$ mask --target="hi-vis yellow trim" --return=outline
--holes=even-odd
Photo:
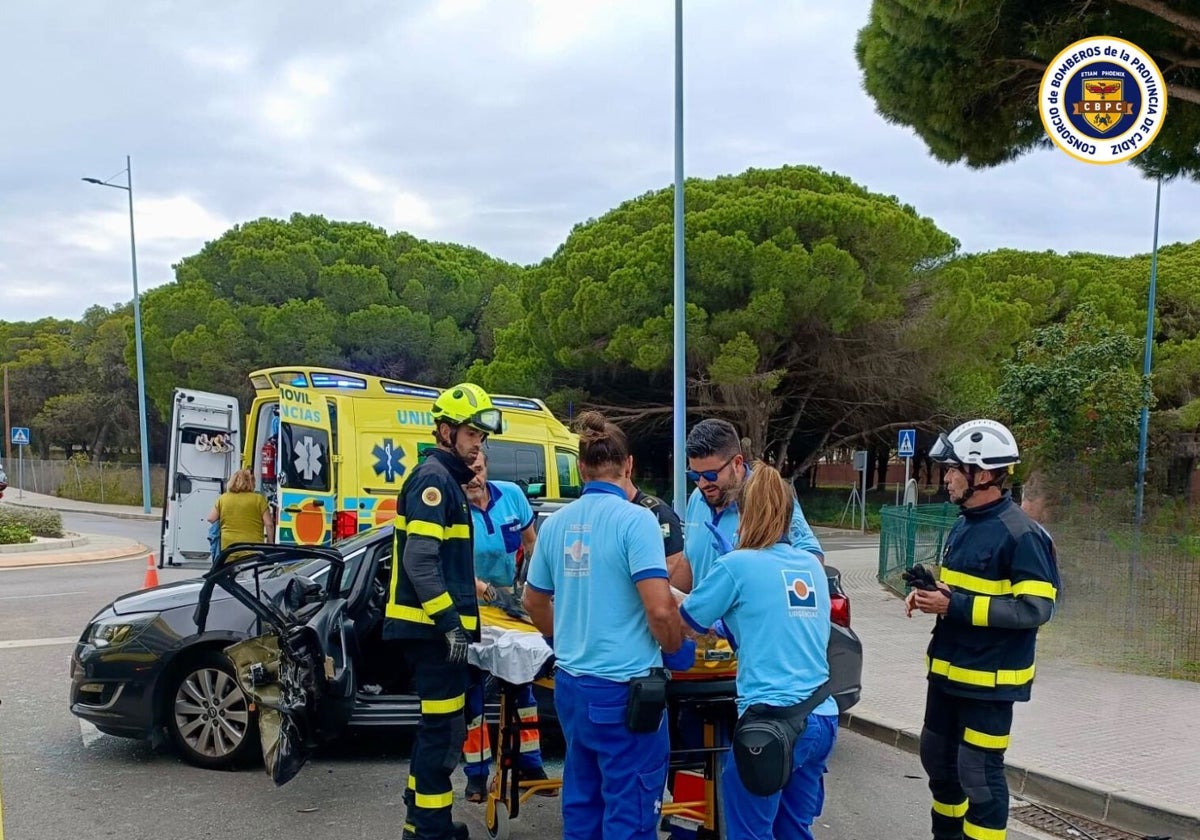
[[[398,530],[403,530],[412,535],[429,537],[441,541],[452,539],[471,539],[470,526],[466,524],[459,524],[448,526],[443,526],[436,523],[415,519],[409,520],[404,517],[398,516],[393,519],[394,527]]]
[[[951,665],[948,661],[926,657],[928,672],[946,677],[952,681],[975,686],[991,688],[1002,686],[1021,686],[1033,680],[1035,671],[1034,664],[1024,669],[993,672],[963,668]]]
[[[1036,580],[1026,580],[1013,584],[1012,593],[1015,596],[1019,596],[1026,595],[1045,598],[1052,600],[1056,600],[1057,591],[1055,586],[1048,582]]]
[[[388,603],[385,612],[387,618],[410,621],[416,623],[433,626],[434,622],[422,608]],[[460,615],[460,620],[464,629],[472,631],[478,628],[478,620],[476,616],[470,615]]]
[[[465,693],[452,698],[440,700],[429,700],[421,699],[420,706],[422,714],[447,714],[456,712],[462,710],[465,706]]]
[[[1008,748],[1010,741],[1010,735],[993,735],[981,732],[965,726],[963,738],[964,743],[986,749],[1003,750]]]
[[[973,597],[972,610],[972,624],[976,626],[987,626],[991,596],[977,595]]]
[[[416,789],[416,784],[415,775],[410,774],[407,783],[407,789],[415,791]]]
[[[424,794],[419,792],[415,792],[415,803],[418,808],[431,809],[431,810],[452,807],[454,795],[452,790],[447,792],[439,794]]]
[[[974,840],[1005,840],[1006,836],[1006,829],[995,829],[978,826],[968,821],[964,820],[963,831],[965,837]]]
[[[964,799],[960,804],[952,805],[933,800],[932,807],[934,812],[947,817],[956,818],[961,818],[965,816],[969,804],[969,800]]]
[[[453,606],[453,602],[448,592],[444,592],[434,598],[422,603],[423,609],[430,617]]]
[[[940,575],[940,579],[942,583],[975,593],[996,596],[1011,594],[1012,590],[1011,580],[991,580],[962,572],[943,568]]]

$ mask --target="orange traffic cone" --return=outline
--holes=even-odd
[[[159,586],[159,582],[153,553],[149,553],[147,560],[147,567],[143,583],[143,588],[147,589]]]

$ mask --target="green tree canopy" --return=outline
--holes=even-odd
[[[1104,35],[1125,38],[1150,53],[1168,81],[1169,115],[1152,146],[1132,162],[1147,171],[1200,179],[1200,2],[1193,0],[1167,3],[1150,0],[1011,0],[997,3],[986,0],[873,0],[869,23],[859,32],[857,55],[867,91],[886,120],[913,128],[938,159],[982,168],[1004,163],[1040,145],[1049,145],[1038,113],[1037,94],[1044,68],[1061,50],[1081,38]]]

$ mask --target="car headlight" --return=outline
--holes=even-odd
[[[108,648],[121,646],[130,642],[136,638],[159,617],[156,613],[134,617],[120,616],[97,620],[90,626],[87,638],[87,642],[98,648]]]

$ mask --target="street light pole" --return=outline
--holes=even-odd
[[[676,513],[682,516],[686,509],[685,478],[686,456],[685,444],[686,426],[686,324],[684,212],[683,119],[683,0],[675,0],[675,46],[674,63],[675,79],[674,102],[674,223],[673,343],[674,347],[673,372],[673,502]]]
[[[1151,263],[1143,368],[1143,398],[1140,419],[1138,464],[1137,469],[1135,508],[1135,524],[1141,526],[1143,518],[1143,506],[1145,478],[1147,462],[1149,407],[1152,394],[1150,382],[1156,300],[1157,257],[1162,177],[1160,172],[1157,177],[1152,256]]]
[[[149,456],[144,357],[143,352],[142,325],[137,268],[132,179],[131,158],[127,155],[127,164],[126,168],[127,184],[123,185],[93,178],[82,178],[86,182],[127,191],[128,197],[133,293],[133,304],[135,327],[135,346],[141,461],[143,511],[149,514],[151,510]]]

